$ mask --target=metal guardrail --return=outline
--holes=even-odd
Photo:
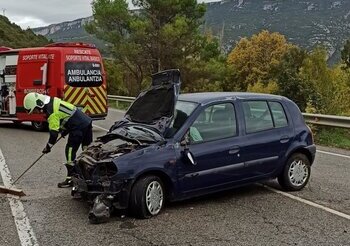
[[[319,125],[337,127],[346,128],[350,128],[350,117],[341,116],[329,115],[315,114],[303,113],[304,118],[307,123]]]
[[[350,117],[340,116],[330,115],[314,114],[306,113],[302,113],[304,118],[307,123],[326,126],[338,127],[345,128],[349,128],[350,130]],[[114,95],[108,95],[108,100],[112,100],[116,101],[116,105],[118,108],[118,101],[132,103],[135,99],[135,97],[118,96]]]

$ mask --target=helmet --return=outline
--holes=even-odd
[[[50,102],[50,97],[45,95],[33,92],[30,92],[32,93],[28,93],[24,98],[24,102],[23,100],[24,107],[28,112],[30,115],[36,107],[41,108],[42,108],[47,104]]]

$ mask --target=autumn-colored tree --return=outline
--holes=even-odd
[[[327,113],[338,115],[350,116],[350,102],[349,98],[350,92],[350,85],[348,84],[349,78],[350,80],[350,75],[348,71],[344,71],[341,66],[335,66],[331,71],[331,79],[334,85],[334,93],[330,93],[329,97],[330,96],[335,95],[328,101],[331,101],[331,103],[327,108],[328,112]]]
[[[311,104],[317,109],[318,113],[324,113],[328,112],[327,108],[332,102],[330,101],[333,95],[331,95],[334,91],[333,84],[331,80],[331,72],[327,64],[327,53],[325,49],[318,47],[311,52],[304,61],[303,65],[300,69],[300,73],[301,79],[312,86],[313,91],[310,95],[310,100]]]
[[[278,66],[284,54],[293,46],[287,42],[284,36],[278,33],[271,33],[268,31],[263,31],[256,35],[253,35],[250,39],[246,38],[242,38],[228,56],[227,62],[228,66],[231,71],[231,80],[229,84],[226,84],[226,91],[231,88],[236,89],[246,90],[249,85],[253,85],[258,82],[260,82],[266,85],[271,79],[272,71],[274,67]]]

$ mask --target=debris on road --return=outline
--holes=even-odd
[[[27,195],[22,191],[22,190],[14,188],[9,188],[4,186],[0,186],[0,193],[5,194],[10,194],[15,195],[20,197],[25,196]]]

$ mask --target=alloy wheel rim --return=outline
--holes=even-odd
[[[301,186],[306,182],[308,175],[309,170],[308,169],[306,164],[301,160],[295,160],[291,163],[288,174],[290,181],[294,186]]]
[[[147,187],[146,192],[146,202],[147,208],[151,215],[155,215],[159,213],[162,207],[163,203],[163,198],[164,198],[163,194],[163,190],[160,183],[156,181],[152,181]]]

